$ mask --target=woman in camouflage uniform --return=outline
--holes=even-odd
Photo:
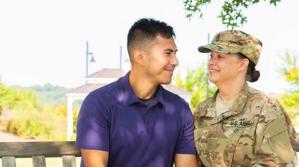
[[[195,118],[195,141],[199,157],[202,165],[208,167],[212,166],[214,167],[219,166],[223,167],[230,166],[236,167],[243,166],[293,166],[294,154],[291,143],[295,141],[295,131],[289,118],[277,100],[267,96],[263,93],[248,86],[247,81],[253,82],[257,81],[260,75],[258,71],[255,70],[255,66],[258,62],[262,45],[261,41],[254,37],[241,31],[230,30],[218,33],[214,38],[210,44],[198,48],[199,51],[205,53],[211,52],[210,60],[208,64],[209,70],[209,80],[217,86],[218,90],[212,98],[209,98],[200,104],[194,114]]]

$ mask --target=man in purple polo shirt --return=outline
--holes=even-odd
[[[83,103],[79,114],[78,121],[76,146],[81,149],[82,157],[83,161],[80,166],[91,167],[172,167],[174,163],[178,167],[197,167],[196,152],[193,135],[194,127],[192,114],[187,103],[180,97],[164,89],[160,84],[166,84],[170,83],[175,68],[178,64],[178,60],[176,56],[177,49],[174,39],[175,34],[172,27],[163,22],[152,19],[139,19],[131,28],[128,33],[127,44],[132,70],[123,77],[108,85],[91,92],[85,99]]]

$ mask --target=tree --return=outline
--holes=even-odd
[[[283,94],[280,98],[280,100],[283,106],[285,107],[289,114],[293,119],[299,116],[299,68],[297,64],[296,56],[291,54],[287,52],[283,57],[283,60],[284,64],[281,71],[286,81],[288,81],[292,86],[288,93]]]
[[[67,99],[66,98],[65,94],[66,94],[68,90],[66,88],[59,86],[55,86],[48,83],[49,84],[41,85],[36,85],[28,88],[35,91],[38,96],[39,104],[40,105],[48,104],[59,105],[64,104]]]
[[[208,96],[206,95],[211,96],[215,91],[215,87],[211,86],[209,88],[207,94],[207,86],[208,82],[207,77],[206,66],[204,65],[202,65],[195,69],[188,70],[186,75],[183,80],[181,75],[179,74],[175,77],[176,81],[176,83],[179,87],[188,91],[191,93],[191,109],[193,109],[202,101]]]
[[[25,89],[8,87],[1,83],[0,84],[0,110],[6,107],[12,109],[18,108],[27,109],[31,109],[36,107],[37,105],[37,97],[35,93],[30,90]]]
[[[282,71],[286,80],[290,82],[291,84],[295,86],[299,86],[299,69],[297,63],[296,56],[289,54],[291,53],[286,52],[283,58],[284,64]]]
[[[217,0],[218,2],[222,2],[224,3],[218,17],[221,19],[222,24],[226,25],[227,28],[229,28],[233,29],[234,27],[238,27],[243,24],[247,22],[247,17],[243,14],[243,10],[253,6],[255,4],[260,3],[260,0],[227,0],[221,1]],[[199,14],[200,18],[201,17],[203,16],[202,9],[205,6],[211,3],[213,1],[209,0],[183,0],[187,18],[191,18],[194,14]],[[279,1],[280,3],[280,0],[263,0],[269,2],[269,6],[270,5],[276,6]]]

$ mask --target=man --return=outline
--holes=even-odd
[[[174,39],[175,34],[172,27],[163,22],[152,19],[139,19],[131,28],[128,33],[127,46],[131,64],[131,70],[128,74],[116,81],[108,85],[91,92],[84,101],[78,119],[78,128],[76,146],[81,149],[83,161],[80,166],[91,167],[172,167],[173,163],[178,167],[197,167],[196,152],[193,135],[194,128],[193,117],[187,103],[180,97],[164,89],[160,84],[170,84],[175,67],[179,64],[176,55],[177,49]]]

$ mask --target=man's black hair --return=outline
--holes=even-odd
[[[139,44],[142,44],[142,42],[146,42],[155,39],[158,34],[162,37],[167,38],[175,37],[175,32],[174,34],[173,28],[164,22],[160,21],[150,18],[142,18],[134,23],[130,29],[128,33],[127,40],[127,48],[130,56],[131,52],[130,54],[132,48]]]

